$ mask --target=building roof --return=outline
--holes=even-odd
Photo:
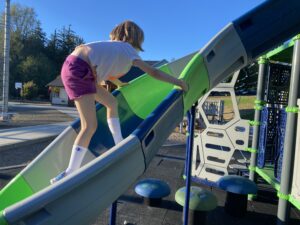
[[[125,82],[125,81],[127,82],[139,76],[144,73],[144,72],[139,69],[140,68],[132,67],[130,71],[124,76],[124,80],[122,76],[122,78],[121,80]],[[51,86],[52,87],[63,87],[63,83],[62,82],[61,77],[59,74],[55,79],[46,85],[47,87]],[[149,61],[144,61],[147,63],[152,66],[157,67],[158,67],[168,62],[167,60],[156,61],[152,60],[147,60]]]
[[[55,79],[46,85],[46,86],[59,87],[63,87],[63,83],[62,82],[61,77],[59,74]]]

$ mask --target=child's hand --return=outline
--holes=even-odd
[[[185,92],[187,92],[189,88],[188,87],[187,83],[183,80],[179,80],[179,82],[178,86]]]

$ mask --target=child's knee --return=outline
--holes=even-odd
[[[89,124],[85,127],[83,127],[81,131],[85,133],[90,136],[91,136],[96,132],[98,124],[96,123],[92,123],[94,124]]]
[[[90,128],[90,132],[93,134],[96,132],[98,125],[97,121],[96,123],[91,124]]]

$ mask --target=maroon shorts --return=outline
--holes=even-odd
[[[80,58],[72,55],[69,55],[66,59],[62,67],[61,74],[61,78],[64,85],[66,91],[70,99],[73,100],[79,98],[84,95],[96,93],[96,82],[89,64]]]

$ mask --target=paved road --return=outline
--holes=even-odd
[[[71,117],[76,118],[78,117],[78,113],[75,107],[71,107],[56,105],[46,104],[32,103],[14,102],[9,102],[9,109],[11,113],[15,113],[13,112],[18,111],[21,109],[28,109],[32,110],[37,109],[54,109],[66,114],[70,116]]]
[[[9,102],[9,113],[11,114],[11,118],[9,122],[0,121],[0,130],[21,127],[40,125],[44,125],[56,123],[67,122],[72,122],[76,118],[78,118],[78,114],[76,108],[72,107],[60,106],[54,106],[50,104],[27,103],[13,102]],[[1,107],[0,110],[1,113]]]

